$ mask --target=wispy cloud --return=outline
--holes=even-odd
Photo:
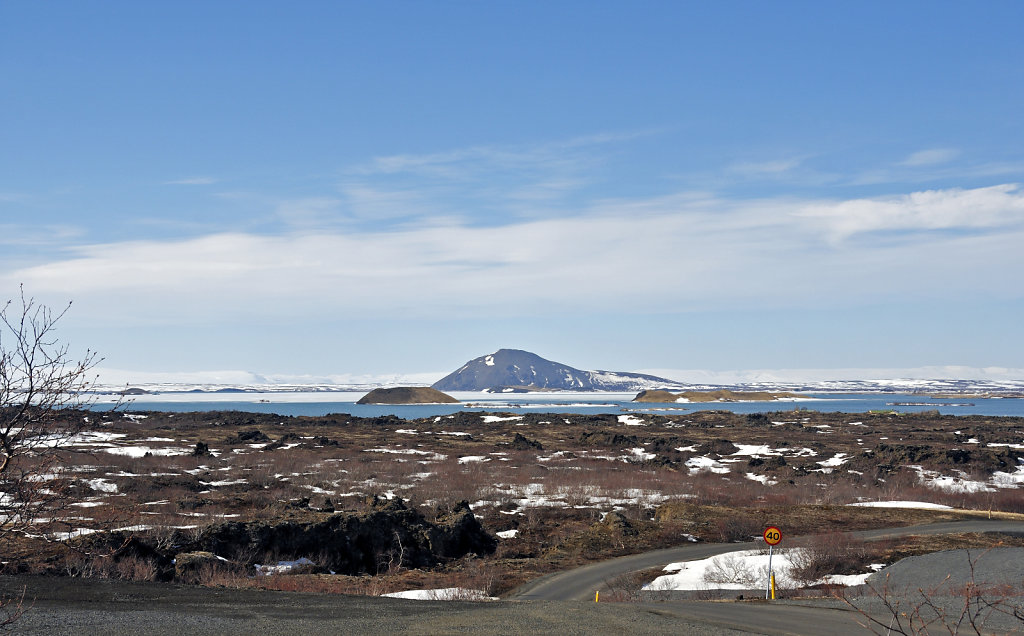
[[[428,176],[457,179],[473,174],[501,169],[516,169],[573,168],[586,159],[588,163],[596,160],[592,151],[596,148],[629,141],[656,134],[660,131],[651,130],[627,133],[608,133],[583,136],[551,142],[499,146],[481,145],[435,153],[394,155],[377,157],[367,163],[350,169],[349,173],[366,175],[379,174],[416,173]]]
[[[164,182],[164,185],[210,185],[218,183],[220,181],[215,178],[207,176],[193,176]]]
[[[58,245],[82,236],[83,232],[81,228],[63,224],[54,224],[36,225],[21,223],[0,224],[0,245],[13,246],[37,246]]]
[[[769,175],[778,175],[792,171],[802,163],[802,159],[796,158],[789,158],[758,162],[741,162],[733,164],[726,169],[730,172],[746,175],[756,175],[760,176]]]
[[[306,198],[285,200],[278,203],[275,210],[276,215],[290,227],[295,228],[307,228],[328,226],[337,223],[340,212],[342,201],[334,197],[308,197]]]
[[[566,214],[586,203],[575,197],[593,184],[613,153],[609,149],[641,137],[658,134],[658,130],[631,133],[592,135],[545,143],[468,147],[437,153],[382,156],[343,171],[338,188],[348,200],[350,214],[357,219],[408,219],[436,216],[471,218],[483,223],[514,217],[533,218],[548,216],[556,207]]]
[[[908,167],[931,166],[946,163],[953,160],[960,155],[960,151],[955,149],[947,148],[935,148],[917,151],[908,156],[898,163],[898,165]]]

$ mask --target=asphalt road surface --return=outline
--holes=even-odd
[[[508,598],[522,600],[593,600],[596,590],[607,591],[607,582],[627,573],[666,565],[673,562],[697,560],[735,551],[756,549],[765,546],[762,542],[720,544],[692,544],[613,559],[550,575],[532,581],[519,588]],[[999,520],[979,520],[938,523],[916,526],[855,532],[851,535],[867,540],[882,539],[900,536],[976,532],[1024,532],[1024,522]]]

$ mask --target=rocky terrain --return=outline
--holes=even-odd
[[[90,534],[74,543],[80,549],[92,553],[108,553],[115,563],[130,558],[151,560],[157,570],[156,579],[194,581],[202,576],[204,568],[215,567],[224,561],[246,568],[281,560],[301,561],[307,572],[319,571],[350,575],[377,574],[383,554],[390,560],[399,559],[405,568],[430,568],[468,554],[485,555],[495,552],[497,540],[483,529],[465,502],[461,502],[429,522],[420,511],[408,508],[402,500],[371,498],[363,513],[313,511],[301,500],[290,510],[270,521],[230,521],[206,525],[200,528],[171,528],[165,535],[142,534],[137,528]]]
[[[305,590],[374,593],[419,587],[469,586],[497,595],[543,573],[607,557],[688,542],[747,540],[772,523],[789,535],[910,524],[971,514],[949,510],[878,510],[846,505],[859,502],[910,500],[977,511],[978,515],[1024,512],[1024,418],[881,413],[821,413],[799,409],[767,415],[709,411],[667,415],[631,413],[600,415],[468,412],[410,420],[390,416],[363,418],[342,414],[314,417],[235,412],[79,414],[87,429],[72,440],[65,458],[73,498],[64,517],[10,543],[2,571],[260,586],[301,586]],[[254,577],[256,565],[299,563],[300,578]]]
[[[376,388],[358,400],[357,404],[426,404],[459,403],[458,399],[430,387],[396,387],[392,388]]]

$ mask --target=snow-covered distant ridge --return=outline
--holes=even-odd
[[[152,393],[183,392],[330,392],[367,391],[377,388],[414,385],[427,386],[443,373],[398,374],[345,374],[321,376],[307,375],[261,374],[245,371],[211,371],[162,373],[158,372],[138,372],[110,369],[99,369],[96,388],[102,392],[123,391],[127,388],[139,389]]]
[[[1011,381],[991,382],[980,380],[967,380],[933,379],[925,380],[896,378],[896,379],[862,380],[842,380],[795,382],[776,381],[756,382],[745,382],[730,384],[691,384],[689,390],[714,390],[725,388],[741,391],[780,391],[812,393],[887,393],[910,394],[962,394],[966,395],[985,394],[1024,394],[1024,381]]]
[[[979,369],[964,367],[923,367],[918,369],[763,370],[722,372],[695,370],[646,370],[635,373],[572,370],[579,374],[578,381],[593,388],[587,390],[615,392],[665,389],[673,391],[730,389],[756,391],[784,391],[825,393],[1024,394],[1024,369]],[[135,387],[150,393],[305,392],[367,392],[373,389],[400,386],[428,386],[443,376],[443,372],[407,374],[344,374],[320,376],[308,375],[260,374],[244,371],[214,371],[161,373],[100,369],[96,389],[102,392],[116,392]]]
[[[718,386],[746,384],[790,384],[797,383],[824,384],[834,382],[851,382],[898,383],[902,385],[910,385],[916,382],[976,381],[987,383],[1017,385],[1024,383],[1024,368],[949,366],[929,366],[909,368],[835,368],[730,370],[718,371],[695,369],[648,369],[641,372],[689,383],[714,385]]]

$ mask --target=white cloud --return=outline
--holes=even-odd
[[[926,149],[913,153],[898,163],[898,165],[910,167],[927,166],[946,163],[956,158],[960,154],[959,150],[947,148],[936,148],[932,149]]]
[[[577,217],[509,222],[500,226],[479,227],[441,218],[385,232],[319,231],[273,236],[228,232],[185,240],[123,242],[78,247],[72,258],[0,274],[0,285],[23,283],[34,294],[76,299],[76,309],[110,321],[170,323],[325,316],[541,315],[548,312],[622,310],[642,312],[681,311],[758,304],[765,306],[816,306],[911,295],[937,297],[966,293],[1001,296],[1019,294],[1024,238],[1024,196],[1014,184],[988,188],[921,192],[889,199],[813,202],[785,199],[730,202],[705,195],[683,194],[650,199],[605,201]],[[846,241],[856,234],[921,229],[974,230],[910,236],[899,241]]]
[[[960,229],[1020,228],[1024,223],[1024,194],[1017,184],[1003,184],[997,186],[964,190],[959,188],[918,192],[894,197],[872,198],[833,202],[816,202],[804,206],[793,214],[815,223],[832,241],[840,241],[860,233],[886,231],[926,231]]]

